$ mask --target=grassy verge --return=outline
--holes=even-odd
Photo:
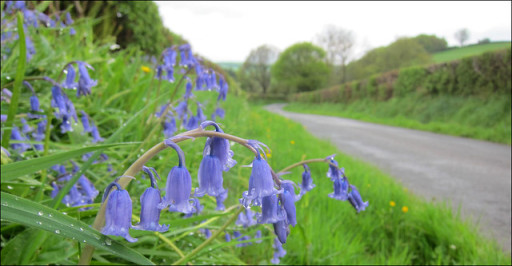
[[[386,102],[380,102],[361,100],[348,104],[340,104],[326,103],[320,104],[292,103],[286,106],[285,110],[297,112],[344,117],[370,122],[421,130],[496,142],[500,143],[511,144],[511,104],[510,97],[492,97],[487,99],[458,97],[454,96],[439,96],[435,97],[416,97],[394,98]]]
[[[497,42],[493,43],[474,45],[452,49],[432,54],[432,60],[434,63],[438,63],[450,61],[460,59],[464,57],[473,56],[481,54],[485,52],[505,49],[511,47],[511,42]]]

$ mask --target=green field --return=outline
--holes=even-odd
[[[91,95],[76,98],[74,90],[65,91],[78,110],[85,110],[96,124],[106,143],[124,143],[104,151],[110,157],[107,161],[89,165],[78,156],[65,156],[62,162],[74,159],[100,192],[89,210],[79,211],[80,207],[57,206],[53,208],[50,182],[60,177],[51,171],[39,170],[2,182],[1,191],[28,200],[29,204],[22,200],[5,203],[2,197],[1,265],[31,264],[36,265],[59,264],[77,264],[85,245],[93,243],[99,244],[92,258],[92,265],[111,265],[128,264],[131,256],[142,256],[156,264],[171,264],[209,240],[198,230],[204,227],[221,234],[189,259],[191,264],[269,264],[272,257],[273,228],[267,224],[244,229],[231,223],[225,231],[231,233],[238,229],[245,235],[254,236],[257,229],[262,231],[262,242],[245,247],[236,247],[237,241],[226,242],[220,227],[233,217],[243,191],[247,190],[251,168],[245,166],[252,162],[255,155],[240,145],[232,146],[238,164],[224,175],[224,185],[229,191],[225,212],[215,211],[215,198],[208,196],[200,198],[205,210],[199,215],[185,219],[181,214],[162,211],[160,224],[170,224],[170,230],[164,233],[130,230],[131,236],[139,238],[138,242],[129,243],[122,237],[113,236],[112,240],[94,236],[89,227],[98,213],[102,194],[106,186],[125,171],[137,158],[164,139],[161,124],[153,115],[160,105],[183,96],[186,87],[182,83],[175,98],[171,95],[179,82],[154,81],[154,70],[148,70],[149,62],[143,60],[143,54],[135,50],[125,50],[112,53],[109,49],[110,43],[99,45],[93,42],[93,20],[81,19],[74,24],[78,35],[57,34],[55,30],[42,27],[31,33],[37,51],[27,65],[26,79],[45,75],[57,79],[64,64],[72,60],[82,60],[92,65],[91,77],[99,82],[93,87]],[[323,163],[310,165],[316,187],[296,203],[298,225],[292,228],[286,245],[287,255],[281,259],[281,264],[415,264],[419,265],[446,264],[511,264],[510,253],[503,252],[496,242],[482,237],[475,225],[460,218],[459,214],[452,211],[450,203],[429,203],[409,192],[392,178],[374,167],[346,155],[329,143],[316,139],[299,124],[263,110],[260,105],[248,103],[245,99],[228,94],[226,101],[220,104],[226,111],[226,118],[218,120],[224,132],[244,138],[258,140],[268,145],[271,149],[267,156],[270,166],[277,171],[302,159],[323,158],[337,152],[336,159],[345,170],[351,184],[357,186],[364,200],[369,200],[370,206],[358,215],[349,203],[335,200],[326,196],[333,191],[332,181],[326,177],[327,165]],[[59,122],[55,118],[51,138],[45,139],[48,155],[95,145],[84,135],[80,123],[72,124],[75,130],[64,134],[58,130]],[[203,137],[180,142],[186,157],[185,165],[190,171],[194,188],[198,186],[197,176],[205,141]],[[176,153],[167,148],[145,164],[155,168],[162,178],[157,185],[164,189],[169,170],[178,164]],[[136,225],[140,212],[140,196],[150,184],[148,179],[137,173],[128,188],[134,208],[131,223]],[[51,109],[51,85],[41,80],[31,80],[44,110]],[[210,115],[216,104],[217,93],[213,91],[193,91],[193,100],[204,102],[205,114]],[[2,85],[9,84],[7,77],[15,77],[18,61],[15,55],[2,64]],[[30,91],[23,89],[20,95],[18,124],[29,108]],[[20,157],[12,151],[10,161],[41,157],[49,158],[31,149]],[[302,171],[297,168],[282,177],[299,183]],[[16,223],[4,218],[9,207],[11,217],[36,217]],[[116,173],[107,172],[107,164],[111,164]],[[109,251],[114,248],[125,251],[115,254]],[[61,222],[70,220],[65,227],[57,227]],[[28,120],[31,127],[37,126],[35,120]],[[72,230],[73,234],[65,236],[64,230]],[[74,226],[83,221],[83,229]],[[2,101],[2,114],[7,107]],[[196,110],[195,104],[191,104],[193,114]]]
[[[458,47],[432,54],[432,61],[435,63],[440,63],[460,59],[466,57],[473,56],[481,54],[485,52],[501,50],[511,47],[511,42],[493,42],[495,43],[482,44],[470,45],[463,47]]]

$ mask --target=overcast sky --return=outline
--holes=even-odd
[[[273,45],[282,51],[293,44],[305,41],[314,41],[327,24],[331,24],[342,27],[353,32],[355,36],[354,58],[360,57],[369,49],[388,45],[399,37],[407,36],[411,37],[422,33],[433,34],[445,38],[450,46],[457,45],[454,34],[458,29],[465,28],[469,29],[470,37],[467,43],[474,43],[483,38],[489,38],[493,41],[511,40],[511,1],[493,2],[486,1],[450,2],[441,1],[429,2],[318,2],[280,2],[276,1],[256,2],[204,2],[156,1],[165,26],[174,32],[181,35],[190,42],[195,52],[215,62],[243,62],[252,50],[263,44]]]

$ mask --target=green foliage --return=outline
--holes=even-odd
[[[400,69],[398,77],[394,84],[394,95],[399,97],[404,96],[417,91],[420,90],[425,78],[426,74],[426,70],[422,67],[413,67],[407,68]]]
[[[325,61],[325,51],[321,48],[307,42],[302,43],[294,44],[281,53],[277,61],[271,68],[272,77],[275,82],[276,90],[280,92],[300,92],[316,90],[320,89],[325,83],[331,70]]]
[[[388,46],[374,49],[365,54],[361,59],[352,62],[347,65],[347,81],[366,78],[374,74],[380,73],[405,67],[424,64],[430,62],[430,56],[421,44],[416,39],[406,38],[400,38]]]
[[[431,35],[421,34],[411,39],[415,39],[428,53],[433,53],[445,50],[447,47],[447,42],[444,38],[440,38],[435,35]]]
[[[263,45],[253,50],[252,50],[238,71],[238,76],[241,86],[244,90],[256,93],[267,94],[271,84],[271,71],[270,73],[271,64],[276,61],[279,54],[277,48],[267,45]]]

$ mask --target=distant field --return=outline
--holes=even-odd
[[[477,45],[473,45],[460,48],[456,48],[436,53],[432,54],[432,58],[433,62],[438,63],[450,61],[462,58],[464,57],[478,55],[485,52],[505,49],[511,47],[511,42],[496,42],[494,43],[483,44]]]
[[[215,63],[225,69],[230,69],[235,70],[235,71],[239,69],[243,63],[239,62],[217,62]]]

